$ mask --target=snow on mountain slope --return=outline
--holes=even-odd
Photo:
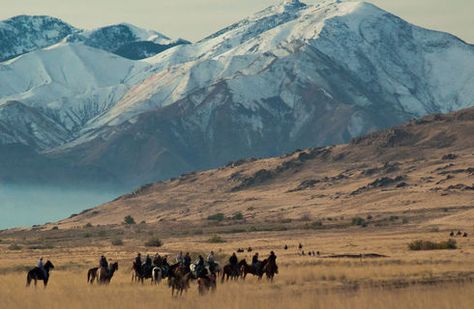
[[[49,46],[57,43],[78,30],[70,25],[56,18],[45,16],[31,16],[21,15],[0,22],[0,62],[28,52]]]
[[[192,93],[222,81],[228,85],[236,103],[251,106],[269,98],[281,97],[289,107],[303,97],[291,89],[296,81],[301,85],[314,85],[327,92],[328,96],[342,102],[366,108],[389,104],[408,116],[418,116],[435,112],[447,112],[473,105],[474,63],[474,49],[451,35],[427,30],[412,25],[370,4],[357,2],[326,1],[316,6],[307,6],[295,0],[272,7],[233,25],[195,44],[176,48],[147,60],[155,65],[155,74],[134,88],[108,113],[93,125],[118,124],[141,113],[172,104]]]
[[[35,51],[6,62],[0,64],[0,106],[10,101],[20,101],[24,104],[37,110],[58,123],[70,136],[74,136],[76,130],[95,117],[104,112],[112,106],[127,92],[131,85],[127,79],[147,67],[146,63],[133,61],[96,49],[80,44],[68,44],[62,43],[46,49]]]
[[[18,100],[59,124],[67,132],[66,143],[50,138],[54,147],[42,146],[41,150],[49,156],[79,165],[100,167],[114,178],[123,179],[133,185],[173,176],[187,171],[218,166],[239,158],[274,156],[297,149],[346,142],[352,138],[377,129],[396,125],[411,118],[430,113],[446,112],[474,105],[474,47],[448,34],[422,29],[374,6],[363,2],[323,1],[311,7],[296,0],[287,0],[234,24],[196,43],[175,47],[143,61],[130,61],[85,45],[83,39],[24,55],[0,65],[0,93],[7,93],[2,102]],[[102,49],[113,49],[114,37],[126,42],[130,31],[113,29],[105,32]]]

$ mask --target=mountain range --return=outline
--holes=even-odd
[[[295,0],[286,0],[242,20],[195,43],[170,39],[158,33],[123,24],[88,31],[77,29],[55,18],[19,16],[0,23],[0,111],[1,182],[26,182],[68,185],[106,183],[118,186],[130,187],[175,176],[185,172],[216,167],[240,158],[277,156],[296,149],[342,143],[378,129],[390,127],[427,114],[455,111],[474,105],[474,47],[452,35],[417,27],[371,4],[362,2],[326,1],[310,6]]]

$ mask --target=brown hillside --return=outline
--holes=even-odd
[[[234,162],[223,168],[190,174],[174,179],[143,187],[135,192],[121,197],[114,201],[59,222],[62,229],[87,224],[120,224],[126,215],[132,215],[137,222],[174,222],[196,224],[207,224],[209,215],[223,213],[228,218],[238,212],[242,213],[247,223],[305,222],[317,225],[319,220],[333,226],[356,216],[373,218],[375,224],[383,225],[388,215],[393,222],[405,216],[410,218],[410,222],[423,225],[470,226],[474,217],[474,108],[446,115],[435,115],[411,122],[403,126],[378,132],[355,140],[350,144],[298,151],[284,157]]]

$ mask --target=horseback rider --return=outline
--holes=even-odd
[[[149,254],[148,256],[147,254],[144,265],[144,269],[147,273],[148,272],[152,270],[152,260]]]
[[[38,261],[37,266],[43,273],[45,279],[47,277],[47,273],[44,267],[43,258],[44,257],[40,257]]]
[[[187,252],[183,259],[183,263],[186,274],[187,273],[190,271],[191,259],[189,252]]]
[[[142,265],[141,254],[139,253],[137,253],[137,255],[135,259],[135,266],[136,270],[140,275],[142,272]]]
[[[99,262],[99,268],[104,268],[108,273],[109,267],[109,265],[107,260],[105,256],[103,255],[101,255]]]
[[[274,265],[275,269],[275,273],[278,274],[278,267],[276,263],[277,256],[275,255],[274,251],[271,251],[269,256],[268,258],[268,262],[270,265]]]
[[[235,252],[234,252],[230,258],[229,259],[229,263],[232,268],[232,269],[234,273],[238,273],[238,259]]]
[[[215,252],[211,251],[208,256],[207,259],[207,264],[208,262],[210,272],[213,273],[215,272],[216,264],[215,260],[214,253]]]
[[[163,275],[166,276],[168,275],[169,270],[169,266],[170,266],[167,260],[167,256],[164,256],[162,259],[162,264],[161,268],[162,266]]]
[[[184,262],[184,258],[183,253],[181,250],[176,257],[176,262],[181,266],[182,266]]]
[[[197,262],[196,265],[196,277],[201,278],[202,278],[206,277],[207,273],[207,271],[205,267],[205,261],[204,259],[200,254]]]
[[[260,262],[259,261],[259,255],[257,251],[252,258],[252,267],[256,270],[254,271],[258,271],[258,266]]]
[[[162,266],[162,258],[159,253],[157,253],[154,258],[153,260],[153,264],[157,267],[161,268]]]

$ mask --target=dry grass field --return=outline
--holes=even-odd
[[[54,249],[31,249],[23,244],[32,243],[37,235],[30,232],[2,237],[0,265],[0,308],[224,308],[467,308],[474,308],[474,243],[469,238],[457,238],[460,250],[410,251],[407,246],[408,241],[419,239],[446,240],[450,231],[430,231],[416,228],[400,233],[398,228],[387,228],[382,230],[351,228],[352,229],[308,232],[304,230],[226,234],[222,236],[227,242],[214,244],[208,242],[209,235],[193,236],[168,236],[163,238],[164,246],[156,249],[144,247],[141,239],[125,233],[123,246],[111,246],[109,239],[95,236],[85,239],[75,230],[55,238]],[[223,263],[231,253],[238,248],[249,246],[263,255],[274,249],[279,257],[280,273],[273,282],[261,281],[252,278],[242,281],[219,284],[216,292],[205,296],[198,296],[196,283],[192,283],[189,291],[181,297],[172,297],[165,281],[155,287],[149,282],[142,286],[131,282],[131,263],[136,251],[153,254],[157,252],[174,256],[179,250],[190,251],[194,256],[214,249]],[[87,269],[96,265],[98,256],[104,253],[112,261],[119,261],[119,270],[109,286],[87,286],[86,281]],[[56,264],[48,288],[25,288],[26,268],[34,264],[39,254],[51,260]],[[377,253],[388,257],[382,258],[326,258],[334,254],[357,254],[362,253]],[[320,251],[321,257],[303,256],[297,248],[299,242],[303,243],[305,251]],[[9,250],[7,244],[14,239],[22,246],[22,250]],[[55,232],[59,235],[59,230],[43,235],[44,239],[52,238]],[[244,252],[238,257],[250,259],[250,253]],[[282,250],[285,244],[289,245],[289,250]]]

